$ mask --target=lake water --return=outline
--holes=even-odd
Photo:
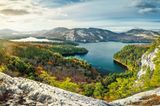
[[[113,60],[113,55],[120,50],[126,45],[128,45],[127,43],[113,42],[101,42],[99,43],[91,43],[81,44],[78,46],[86,48],[88,50],[89,50],[88,54],[84,55],[78,55],[77,57],[85,60],[101,71],[101,73],[108,73],[123,72],[127,69],[121,66],[122,65],[116,64]]]

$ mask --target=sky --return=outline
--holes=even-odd
[[[79,28],[86,27],[84,28],[93,27],[107,29],[114,31],[121,31],[128,30],[133,28],[154,29],[160,29],[160,0],[0,0],[0,29],[11,29],[19,31],[31,31],[47,29],[52,29],[56,27]]]

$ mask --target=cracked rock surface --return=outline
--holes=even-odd
[[[18,77],[13,78],[5,74],[1,73],[0,74],[0,106],[41,106],[107,106],[109,105],[105,102],[101,100],[96,99],[84,96],[74,93],[67,91],[54,87],[38,82],[23,78],[16,78]]]

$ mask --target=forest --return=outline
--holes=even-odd
[[[74,92],[91,97],[102,99],[107,101],[111,101],[116,99],[123,98],[141,91],[155,87],[160,85],[159,72],[159,62],[160,64],[159,57],[155,59],[156,66],[156,70],[153,74],[152,80],[148,79],[147,81],[148,75],[143,77],[146,78],[146,82],[144,86],[140,87],[135,86],[135,81],[137,78],[137,72],[140,65],[140,61],[141,57],[145,52],[150,51],[158,45],[159,41],[155,41],[152,45],[143,46],[145,45],[129,45],[125,47],[120,51],[114,55],[114,59],[115,59],[124,64],[128,67],[127,71],[123,73],[117,73],[105,75],[101,75],[98,70],[93,67],[85,61],[77,58],[71,57],[66,58],[62,55],[70,55],[82,53],[86,53],[88,51],[84,48],[80,48],[74,45],[70,44],[58,44],[36,43],[17,43],[8,41],[0,40],[0,71],[14,77],[14,76],[19,77],[23,77],[38,81],[73,92]],[[156,56],[160,57],[159,54]],[[146,74],[149,75],[151,74]]]
[[[126,66],[131,70],[136,70],[140,65],[141,58],[144,53],[149,49],[149,45],[145,44],[140,44],[142,45],[128,45],[126,46],[121,50],[114,55],[114,60],[121,63]]]

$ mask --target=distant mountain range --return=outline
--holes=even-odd
[[[36,37],[52,39],[63,40],[79,42],[87,43],[92,42],[104,42],[109,41],[126,42],[150,42],[158,36],[160,36],[160,32],[156,31],[140,29],[133,29],[126,32],[120,33],[113,32],[108,30],[96,28],[78,28],[70,29],[62,27],[58,27],[50,30],[35,31],[27,32],[20,32],[8,29],[6,29],[0,30],[0,38],[3,39],[14,39],[26,37]]]

